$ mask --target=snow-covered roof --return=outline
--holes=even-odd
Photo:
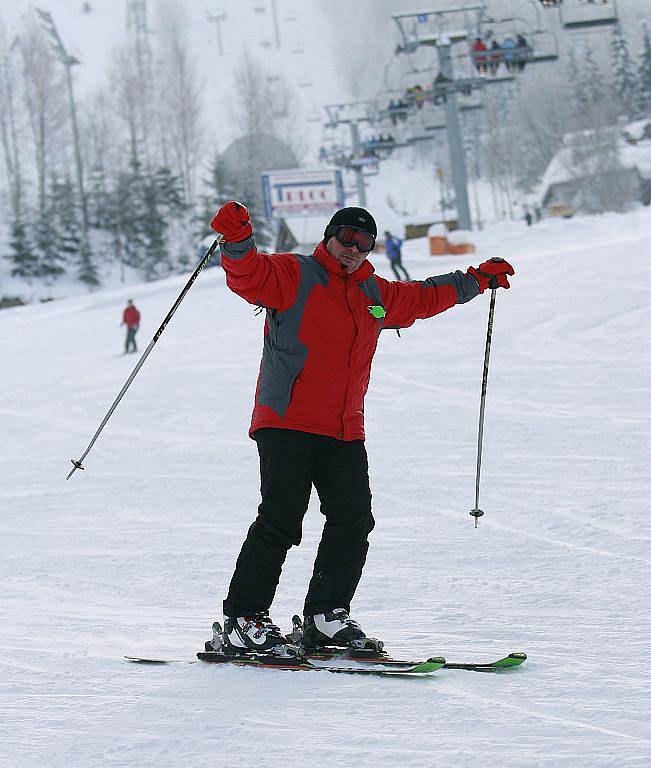
[[[562,147],[553,158],[543,176],[541,187],[541,200],[545,197],[548,190],[553,186],[581,178],[597,175],[603,168],[603,154],[599,151],[598,142],[595,142],[595,133],[590,131],[570,135],[565,137],[566,146]],[[630,126],[635,126],[634,130],[638,129],[638,124],[646,121],[637,121],[623,129],[616,141],[619,161],[624,168],[636,169],[643,178],[651,179],[651,139],[643,139],[634,145],[627,142],[622,138],[623,133],[628,131]],[[585,146],[589,149],[590,143],[594,143],[594,151],[592,155],[584,154],[581,158],[579,166],[572,155],[580,147],[582,137],[585,141]]]
[[[313,247],[323,239],[323,234],[330,217],[326,216],[304,216],[288,218],[283,221],[300,247],[305,245]]]
[[[651,118],[645,118],[631,122],[623,128],[623,135],[636,141],[640,141],[651,136]]]

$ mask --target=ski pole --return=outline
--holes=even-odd
[[[212,244],[200,261],[162,323],[118,394],[98,428],[86,449],[78,460],[72,459],[73,468],[67,476],[67,481],[77,469],[85,470],[82,463],[91,450],[94,444],[130,385],[173,316],[181,302],[200,273],[212,255],[221,239],[220,235]]]
[[[479,507],[480,481],[483,439],[483,432],[485,405],[485,400],[487,388],[489,361],[493,322],[496,292],[494,287],[491,292],[484,360],[482,386],[480,404],[479,426],[478,433],[478,444],[476,478],[475,503],[474,509],[470,511],[470,515],[475,517],[475,528],[478,528],[478,518],[485,513]]]

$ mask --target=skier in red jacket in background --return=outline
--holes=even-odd
[[[127,325],[127,333],[125,343],[125,354],[129,352],[131,347],[133,352],[136,353],[137,349],[135,339],[136,334],[139,328],[140,318],[140,314],[130,298],[127,305],[128,306],[124,309],[123,318],[121,325]]]
[[[404,328],[471,299],[490,287],[509,287],[507,276],[515,272],[505,260],[488,261],[475,268],[412,282],[389,281],[377,276],[367,257],[374,247],[378,228],[371,214],[362,208],[343,208],[334,214],[313,254],[268,254],[257,251],[247,208],[231,200],[218,211],[210,226],[222,235],[221,258],[228,287],[250,303],[266,308],[263,352],[249,434],[257,442],[260,459],[262,500],[241,550],[223,608],[225,617],[223,641],[228,651],[285,652],[285,638],[268,615],[288,549],[301,542],[301,525],[308,506],[312,485],[316,488],[326,520],[304,606],[304,646],[365,644],[366,634],[349,615],[350,603],[362,573],[368,547],[368,535],[374,527],[363,421],[364,399],[379,335],[382,328]]]

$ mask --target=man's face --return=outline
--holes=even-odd
[[[348,274],[352,273],[359,268],[368,255],[366,252],[360,253],[356,245],[348,247],[341,244],[334,235],[328,241],[326,245],[328,253],[338,260],[345,268]]]

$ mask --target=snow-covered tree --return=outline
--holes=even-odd
[[[9,249],[8,258],[12,265],[11,272],[12,276],[23,277],[27,278],[39,276],[39,267],[37,255],[29,241],[25,225],[21,217],[18,216],[13,218],[10,228]]]
[[[611,44],[611,53],[614,93],[624,112],[628,117],[633,117],[635,109],[636,77],[635,65],[629,51],[628,42],[618,23],[614,29]]]
[[[106,229],[110,228],[111,222],[111,192],[109,188],[103,164],[100,163],[94,165],[90,168],[87,189],[87,198],[89,221],[90,226],[95,228]]]
[[[200,197],[200,203],[195,220],[197,233],[201,238],[211,233],[210,223],[217,210],[225,203],[230,200],[236,199],[235,181],[230,175],[227,167],[219,153],[215,151],[207,171],[207,175],[203,180],[204,192]]]
[[[642,50],[638,60],[635,100],[635,117],[648,117],[651,113],[651,34],[648,26],[645,22],[643,25]]]
[[[263,212],[258,209],[258,205],[256,197],[250,188],[244,187],[241,202],[247,207],[255,235],[256,245],[264,247],[270,246],[272,241],[270,225]]]
[[[15,47],[7,38],[7,26],[0,22],[0,137],[6,174],[5,176],[9,194],[10,211],[13,220],[20,219],[23,214],[24,192],[24,184],[21,151],[21,137],[18,99],[16,91],[17,73],[16,57],[13,55]]]
[[[142,267],[147,240],[144,232],[147,213],[147,205],[145,199],[145,181],[140,164],[136,159],[132,157],[129,169],[121,171],[118,175],[116,189],[114,196],[115,204],[114,209],[115,225],[119,242],[117,248],[124,264],[136,268]]]
[[[74,274],[78,279],[88,285],[95,285],[99,283],[97,272],[93,261],[89,243],[83,232],[80,208],[72,181],[69,176],[57,184],[57,191],[58,231],[60,236],[59,245],[60,254],[71,267]]]
[[[61,158],[54,158],[58,148],[64,146],[61,135],[67,122],[68,114],[63,81],[63,69],[54,56],[43,32],[31,15],[20,37],[18,45],[22,62],[22,91],[29,123],[36,171],[38,200],[37,205],[40,210],[45,206],[47,180],[54,165],[61,165]]]
[[[161,32],[165,53],[158,80],[160,108],[171,151],[169,159],[175,173],[182,181],[181,189],[183,200],[188,205],[194,204],[197,173],[201,159],[203,138],[202,111],[204,97],[200,89],[195,57],[181,21],[182,13],[177,0],[161,0],[159,6],[161,13]]]

